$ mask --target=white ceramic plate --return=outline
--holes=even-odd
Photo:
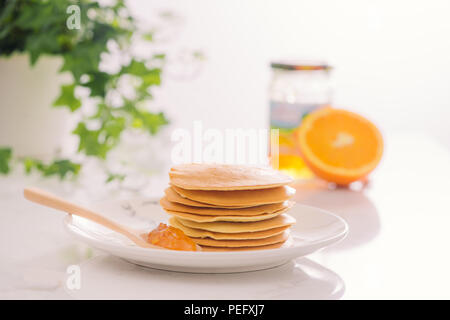
[[[292,227],[290,239],[281,247],[276,249],[228,252],[196,252],[152,249],[138,247],[125,237],[87,220],[76,216],[67,216],[64,221],[65,228],[77,238],[96,248],[104,251],[138,265],[159,269],[174,271],[202,273],[222,273],[261,270],[281,265],[295,258],[307,255],[339,241],[345,237],[348,231],[348,226],[342,218],[323,210],[305,205],[296,204],[288,213],[297,219],[297,223]],[[155,200],[135,199],[124,201],[112,201],[91,206],[93,209],[113,219],[136,229],[149,231],[155,227],[161,222],[167,222],[168,216]]]

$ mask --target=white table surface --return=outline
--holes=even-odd
[[[425,135],[404,135],[387,136],[385,155],[381,164],[371,177],[368,186],[358,190],[341,189],[331,190],[319,181],[299,183],[296,201],[327,209],[341,216],[348,222],[350,229],[348,237],[335,246],[277,268],[264,271],[234,274],[204,275],[168,272],[141,268],[94,250],[72,239],[62,228],[63,215],[25,201],[22,196],[22,188],[27,185],[39,185],[69,198],[86,203],[105,199],[130,196],[122,193],[101,191],[105,187],[99,182],[92,183],[89,190],[78,184],[23,176],[17,169],[12,175],[0,178],[0,298],[20,299],[123,298],[214,298],[218,299],[237,298],[259,299],[296,298],[342,299],[450,298],[450,200],[450,151]],[[75,292],[65,288],[66,267],[73,264],[80,265],[82,289]],[[160,194],[164,186],[154,188],[155,195]]]

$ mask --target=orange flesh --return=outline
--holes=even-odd
[[[348,111],[330,108],[323,108],[308,115],[302,123],[298,132],[299,145],[303,157],[309,168],[318,176],[328,181],[344,185],[363,178],[375,168],[381,159],[383,148],[383,141],[379,130],[369,121],[361,116]]]
[[[376,156],[377,149],[373,147],[378,144],[377,137],[371,128],[364,123],[355,119],[353,122],[350,117],[339,114],[334,115],[319,119],[314,124],[315,128],[307,133],[306,138],[311,149],[311,151],[325,163],[330,166],[351,169],[360,167],[372,161]]]
[[[185,235],[183,231],[177,228],[169,226],[161,222],[158,227],[151,231],[148,235],[147,241],[152,244],[173,250],[188,251],[197,251],[197,247],[194,241]]]

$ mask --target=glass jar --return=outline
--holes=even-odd
[[[272,79],[270,87],[270,125],[271,129],[279,129],[279,169],[286,172],[295,178],[309,178],[313,176],[312,172],[307,168],[301,157],[296,139],[295,131],[301,124],[302,119],[309,113],[319,108],[330,104],[332,92],[329,74],[331,69],[329,65],[323,62],[311,61],[286,61],[282,62],[272,62],[271,67],[273,71]]]

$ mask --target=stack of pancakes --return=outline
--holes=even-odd
[[[295,219],[285,213],[295,203],[289,200],[294,194],[296,190],[286,185],[292,182],[291,178],[270,168],[230,165],[186,164],[173,167],[169,173],[171,186],[165,190],[165,196],[160,200],[160,204],[171,217],[169,221],[170,225],[179,228],[205,251],[221,251],[278,248],[289,238],[289,227],[295,223]]]

